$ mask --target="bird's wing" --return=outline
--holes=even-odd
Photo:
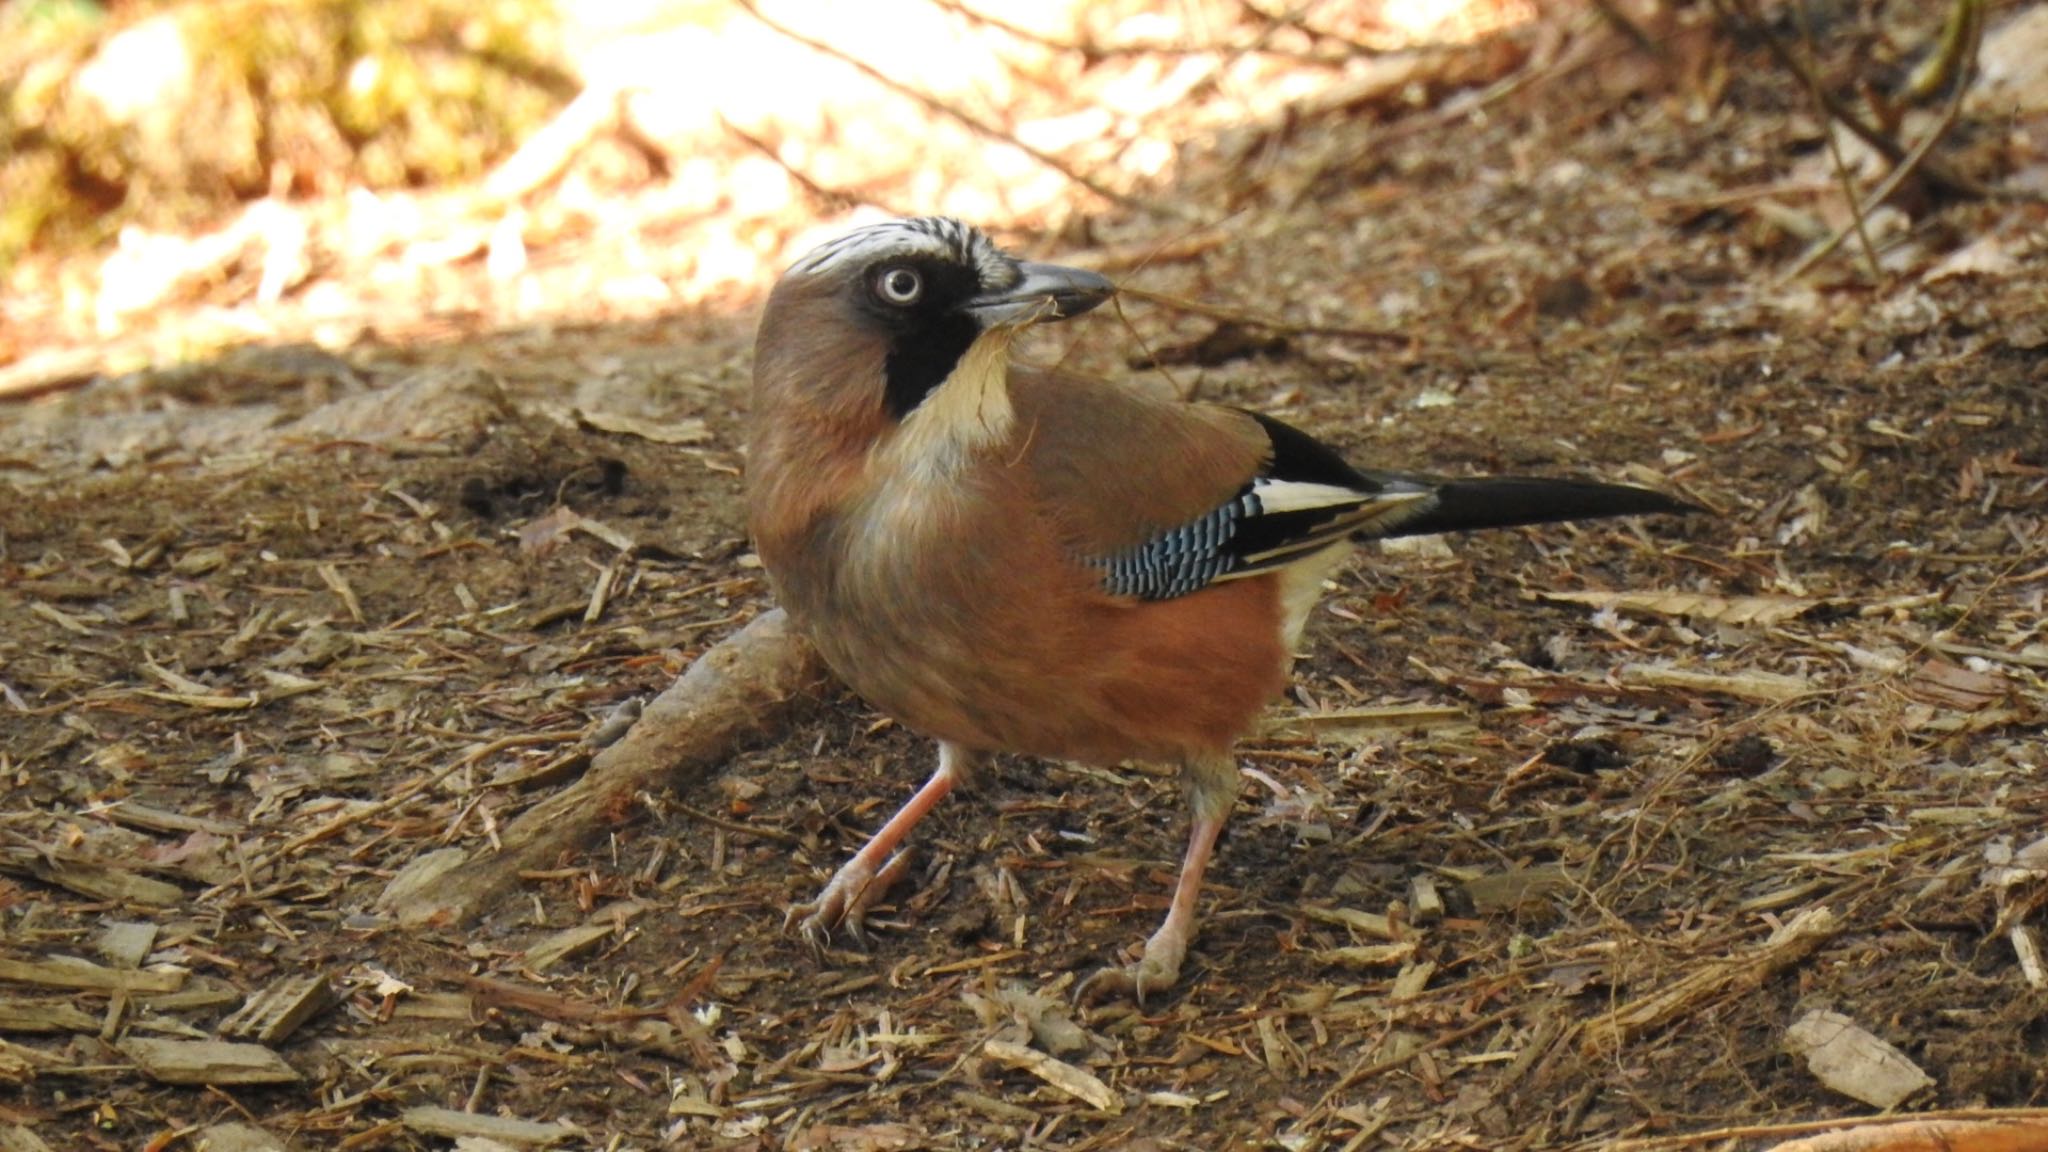
[[[1307,433],[1269,417],[1237,409],[1148,397],[1111,385],[1044,372],[1011,381],[1028,433],[1019,462],[1030,470],[1040,499],[1080,563],[1099,571],[1103,588],[1114,596],[1153,600],[1181,597],[1214,583],[1286,567],[1343,540],[1447,532],[1617,515],[1692,511],[1692,506],[1650,490],[1589,481],[1522,477],[1449,478],[1420,473],[1359,470]]]
[[[1152,398],[1110,385],[1014,371],[1011,389],[1027,428],[1020,463],[1029,469],[1042,505],[1078,561],[1100,572],[1103,589],[1116,596],[1155,600],[1187,595],[1207,585],[1285,566],[1352,535],[1386,533],[1429,507],[1433,489],[1403,477],[1378,478],[1359,472],[1310,436],[1275,420],[1235,409]]]

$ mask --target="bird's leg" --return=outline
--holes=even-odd
[[[1170,989],[1176,982],[1196,925],[1196,909],[1202,880],[1216,842],[1231,813],[1239,787],[1239,776],[1234,760],[1227,756],[1189,761],[1184,769],[1189,788],[1192,816],[1189,840],[1168,913],[1158,930],[1146,941],[1140,961],[1124,967],[1103,969],[1082,983],[1076,995],[1084,1001],[1098,1001],[1119,995],[1130,995],[1142,1004],[1148,994]]]
[[[794,921],[805,940],[821,953],[833,930],[843,927],[856,942],[864,943],[862,928],[868,906],[885,893],[907,868],[908,853],[896,851],[915,826],[955,787],[969,779],[978,755],[957,745],[941,741],[939,764],[932,776],[859,851],[840,868],[813,901],[788,908],[785,918],[785,929]]]

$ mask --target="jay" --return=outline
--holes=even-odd
[[[1133,965],[1103,969],[1081,986],[1083,997],[1156,994],[1176,983],[1192,936],[1203,873],[1240,788],[1232,745],[1284,686],[1306,616],[1353,540],[1690,509],[1691,505],[1642,488],[1566,479],[1458,478],[1355,468],[1308,434],[1270,417],[1232,407],[1167,399],[1054,370],[1012,365],[1008,348],[1022,328],[1084,314],[1114,294],[1112,282],[1089,271],[1018,260],[958,220],[922,217],[864,226],[801,257],[774,286],[758,328],[746,486],[749,526],[777,597],[836,674],[877,709],[939,742],[937,771],[791,920],[818,949],[839,929],[858,939],[866,909],[904,868],[900,847],[911,828],[994,752],[1107,764],[1136,759],[1179,766],[1192,808],[1191,830],[1168,913]]]

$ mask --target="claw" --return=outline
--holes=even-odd
[[[1139,962],[1119,967],[1109,967],[1099,970],[1076,987],[1075,998],[1078,1003],[1097,1004],[1119,997],[1130,997],[1142,1010],[1149,995],[1169,991],[1178,981],[1181,957],[1168,948],[1156,948],[1149,942]]]
[[[783,928],[786,933],[793,926],[821,961],[835,932],[842,933],[864,952],[868,946],[864,923],[870,904],[885,894],[908,868],[908,852],[898,852],[877,869],[868,864],[863,855],[856,855],[841,867],[813,901],[794,905],[786,909]]]

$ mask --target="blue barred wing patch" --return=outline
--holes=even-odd
[[[1092,561],[1102,571],[1104,588],[1111,594],[1149,600],[1168,599],[1190,594],[1234,570],[1240,560],[1230,548],[1242,521],[1260,515],[1264,508],[1255,485],[1247,485],[1236,498],[1217,507],[1206,515],[1117,554]]]
[[[1245,486],[1236,496],[1198,518],[1165,531],[1123,551],[1087,560],[1102,573],[1103,588],[1112,595],[1158,601],[1188,595],[1213,583],[1278,568],[1325,549],[1354,532],[1369,530],[1420,510],[1431,493],[1421,486],[1386,487],[1373,492],[1345,486],[1262,477]]]

